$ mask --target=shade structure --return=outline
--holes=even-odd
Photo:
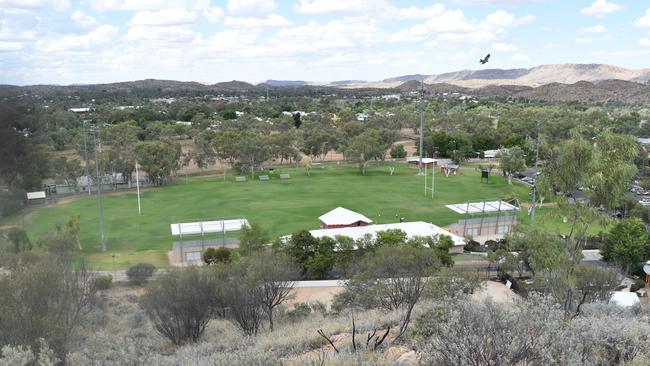
[[[171,224],[170,227],[172,236],[196,235],[200,235],[212,233],[219,233],[239,231],[245,226],[249,226],[247,219],[229,219],[227,220],[203,221]]]
[[[463,214],[474,214],[495,213],[502,212],[515,211],[519,210],[519,208],[511,204],[501,200],[491,201],[469,202],[465,203],[455,204],[446,205],[446,207],[458,213]]]

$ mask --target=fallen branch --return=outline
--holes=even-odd
[[[386,331],[384,335],[383,335],[381,339],[376,340],[374,346],[373,350],[376,350],[384,341],[389,333],[390,329],[390,326],[389,326]]]
[[[322,330],[323,329],[319,329],[317,332],[318,334],[326,340],[328,341],[328,342],[333,348],[338,354],[339,352],[339,351],[330,338],[326,336]]]

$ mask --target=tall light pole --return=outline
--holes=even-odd
[[[418,175],[424,175],[423,166],[423,136],[424,130],[423,132],[424,114],[424,96],[425,92],[424,87],[424,76],[421,81],[421,86],[419,94],[420,99],[419,108],[419,117],[420,121],[419,132],[420,136],[419,143],[419,170]]]
[[[539,139],[540,123],[541,122],[537,121],[536,130],[537,128],[536,135],[535,160],[535,174],[531,191],[532,198],[532,202],[530,212],[529,212],[531,224],[534,224],[535,217],[536,201],[537,190],[538,174],[539,147]]]
[[[98,201],[100,216],[100,236],[102,249],[102,253],[106,251],[106,247],[104,231],[103,209],[102,194],[102,179],[100,178],[99,161],[100,156],[97,147],[97,137],[98,129],[96,126],[92,126],[91,129],[93,133],[94,155],[96,171],[97,191],[98,197]]]
[[[88,157],[87,142],[87,138],[86,133],[87,135],[86,126],[86,121],[85,118],[82,122],[83,141],[84,145],[84,149],[85,169],[86,187],[89,196],[91,195],[90,186],[90,181],[88,167]]]

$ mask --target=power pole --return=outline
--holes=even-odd
[[[103,209],[102,194],[102,179],[100,178],[99,161],[99,152],[97,148],[97,137],[98,129],[96,126],[92,126],[94,150],[95,156],[96,175],[97,185],[98,201],[100,216],[100,237],[102,248],[102,252],[106,252],[106,247],[104,231]]]
[[[86,129],[86,120],[83,120],[82,123],[83,140],[84,146],[85,171],[86,184],[86,188],[89,196],[91,195],[90,188],[90,186],[88,166],[89,161],[88,160],[87,141],[87,137],[86,135],[88,131]]]
[[[536,141],[536,145],[535,166],[535,177],[533,182],[532,193],[532,200],[531,211],[530,216],[531,224],[534,224],[535,215],[536,201],[536,195],[538,175],[538,168],[539,146],[539,127],[538,130]]]
[[[423,136],[424,130],[423,132],[424,114],[424,96],[425,92],[424,87],[424,76],[421,81],[421,86],[419,94],[420,99],[419,108],[419,117],[420,121],[419,132],[420,136],[419,143],[419,170],[418,175],[422,175],[426,173],[423,172]]]

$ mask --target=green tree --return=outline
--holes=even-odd
[[[390,154],[391,158],[396,159],[401,159],[406,157],[407,155],[405,148],[404,150],[404,145],[400,144],[399,144],[390,149]]]
[[[359,164],[360,171],[362,175],[365,175],[366,165],[369,160],[382,158],[387,148],[384,144],[377,130],[371,129],[351,139],[348,144],[345,150],[345,155],[347,160],[353,161]]]
[[[202,256],[203,261],[208,265],[211,265],[221,263],[231,263],[233,255],[231,250],[227,248],[223,247],[217,248],[207,248],[204,252]]]
[[[360,264],[358,273],[346,286],[345,291],[351,299],[351,305],[366,307],[378,307],[390,311],[398,311],[400,318],[400,325],[395,339],[402,337],[406,331],[410,322],[413,309],[422,296],[427,284],[427,278],[435,273],[439,268],[439,263],[435,257],[431,255],[429,250],[424,248],[384,246],[380,248],[373,254],[365,258]]]
[[[139,263],[127,269],[126,274],[130,284],[138,286],[142,285],[151,277],[152,277],[156,270],[155,266],[149,263]]]
[[[300,278],[300,268],[291,257],[284,253],[270,252],[258,252],[252,256],[244,259],[244,264],[247,268],[254,282],[258,283],[258,301],[260,302],[269,322],[269,329],[272,331],[274,327],[273,314],[276,308],[292,297],[292,290],[294,286],[294,281]]]
[[[33,247],[31,242],[25,231],[21,229],[17,228],[12,228],[8,233],[8,239],[11,244],[10,251],[16,254],[23,252],[30,251]]]
[[[254,178],[254,171],[258,168],[271,157],[271,151],[269,147],[268,140],[259,136],[244,137],[239,143],[237,147],[236,154],[239,170],[243,172],[246,171],[250,171],[252,180]]]
[[[141,132],[141,128],[132,120],[102,128],[100,139],[111,147],[103,155],[104,162],[102,165],[106,173],[112,174],[116,173],[120,173],[126,181],[131,181],[133,171],[135,170],[136,157],[135,156],[134,147],[138,140],[138,136]]]
[[[381,231],[376,234],[376,246],[400,246],[407,242],[407,234],[403,230],[397,229],[390,229],[388,230]]]
[[[178,345],[188,341],[195,342],[200,338],[213,315],[219,302],[214,275],[206,270],[191,267],[184,269],[171,270],[163,274],[159,280],[152,283],[140,300],[140,305],[148,315],[153,324],[154,329],[173,343]]]
[[[645,259],[650,252],[650,242],[644,225],[642,221],[638,219],[628,219],[630,220],[621,221],[614,225],[608,234],[604,245],[601,251],[604,260],[617,263],[628,275],[634,267]]]
[[[522,171],[526,168],[526,162],[523,150],[518,146],[507,149],[501,149],[498,154],[498,157],[500,161],[500,167],[507,178],[508,184],[512,184],[512,176],[516,173]]]
[[[258,224],[256,223],[251,223],[250,226],[243,226],[240,232],[240,241],[238,251],[243,255],[250,255],[255,252],[263,250],[264,245],[270,243],[270,237],[267,231]]]
[[[561,195],[557,196],[560,211],[567,219],[569,228],[563,239],[561,248],[563,261],[559,262],[560,266],[553,274],[553,284],[562,286],[562,296],[558,296],[567,315],[575,313],[580,300],[577,296],[575,272],[582,258],[582,250],[586,241],[588,229],[592,223],[603,219],[595,208],[602,206],[609,210],[616,207],[624,200],[626,190],[636,173],[635,158],[638,152],[638,146],[632,137],[619,135],[606,131],[597,137],[597,144],[592,144],[578,135],[557,145],[549,152],[539,185],[540,191],[570,192],[579,184],[589,188],[585,191],[590,200],[578,200],[573,194],[568,197]]]
[[[137,160],[144,170],[148,173],[149,179],[155,185],[161,185],[173,174],[180,168],[180,164],[179,160],[181,153],[181,148],[179,144],[161,141],[146,141],[135,144],[134,149]]]
[[[4,345],[17,345],[30,346],[34,349],[39,349],[41,340],[45,340],[52,348],[60,359],[65,360],[73,332],[80,326],[83,319],[97,304],[96,289],[93,285],[93,278],[82,261],[76,266],[69,260],[56,260],[48,259],[26,266],[20,266],[0,277],[0,343]]]
[[[216,163],[217,153],[215,149],[214,141],[216,137],[216,133],[211,130],[206,130],[201,132],[193,138],[193,143],[191,151],[186,156],[186,161],[192,160],[200,169],[204,169]]]

